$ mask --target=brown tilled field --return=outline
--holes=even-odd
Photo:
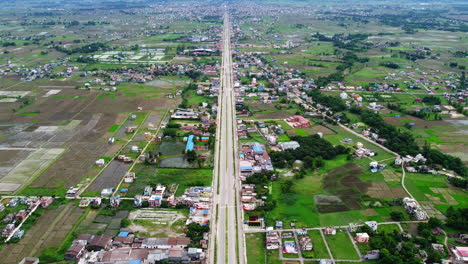
[[[311,135],[312,135],[316,134],[320,132],[321,133],[324,135],[337,134],[334,131],[324,126],[320,125],[317,125],[312,127],[304,129],[307,132]]]
[[[369,196],[377,198],[403,198],[407,196],[408,196],[405,191],[401,188],[390,188],[387,184],[382,182],[383,183],[372,183],[372,185],[368,188],[367,193]]]
[[[291,114],[286,112],[278,112],[274,113],[257,113],[254,115],[255,119],[262,120],[282,119],[285,119],[291,117]]]
[[[387,122],[393,125],[399,126],[403,126],[405,123],[400,121],[407,120],[411,120],[411,122],[415,123],[414,128],[431,128],[432,126],[443,125],[447,125],[449,124],[445,121],[428,121],[415,117],[408,115],[407,115],[403,117],[384,117],[383,119]]]
[[[37,139],[33,140],[43,147],[63,147],[67,149],[60,159],[52,165],[29,186],[33,188],[67,188],[81,182],[86,177],[93,177],[100,170],[93,167],[94,161],[101,157],[113,157],[124,142],[118,142],[112,145],[107,144],[107,140],[113,133],[108,131],[113,125],[120,124],[127,118],[129,113],[137,111],[138,106],[146,110],[154,111],[152,115],[156,115],[154,120],[159,120],[163,112],[161,110],[166,109],[174,104],[175,100],[168,100],[164,96],[146,98],[142,95],[136,94],[128,97],[123,91],[111,94],[99,91],[91,91],[79,89],[74,89],[72,83],[65,82],[61,84],[53,82],[49,84],[46,83],[42,86],[35,86],[33,94],[36,99],[32,105],[15,114],[1,115],[2,122],[11,123],[33,124],[22,132],[32,132],[42,125],[51,125],[58,126],[57,132],[49,138],[44,138],[39,144]],[[60,90],[58,93],[46,96],[50,90]],[[18,90],[28,90],[21,84]],[[20,113],[33,113],[34,112],[39,114],[29,115]],[[63,129],[70,125],[74,126],[69,129]]]
[[[363,168],[355,163],[349,163],[331,171],[325,176],[324,181],[324,188],[329,192],[341,198],[346,208],[353,210],[362,209],[359,203],[357,200],[361,193],[365,193],[370,185],[371,184],[363,182],[356,176],[363,172]],[[323,207],[322,210],[326,210]],[[339,209],[344,209],[340,207]]]

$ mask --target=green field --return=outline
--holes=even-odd
[[[303,179],[294,179],[294,184],[292,188],[293,192],[283,195],[281,189],[282,181],[276,181],[271,183],[271,191],[272,199],[276,201],[276,206],[273,210],[266,213],[266,220],[268,225],[273,225],[275,221],[284,221],[286,225],[294,221],[297,227],[330,226],[346,225],[351,222],[360,221],[368,221],[372,220],[381,222],[390,220],[390,211],[406,211],[400,206],[369,208],[364,208],[357,210],[345,210],[336,212],[322,213],[318,211],[314,199],[314,195],[335,195],[335,192],[339,193],[341,190],[339,186],[335,189],[324,189],[324,177],[330,171],[349,163],[345,156],[339,156],[332,160],[325,161],[325,165],[318,171],[308,171]],[[384,182],[382,175],[373,174],[367,171],[359,175],[359,179],[364,182]],[[364,160],[367,164],[369,161]]]
[[[247,264],[257,264],[261,263],[274,264],[282,264],[282,261],[279,260],[279,250],[266,250],[265,245],[265,233],[252,233],[244,235],[247,242],[246,252],[247,254]]]
[[[245,237],[246,241],[248,241],[248,247],[246,247],[247,253],[247,263],[250,264],[265,263],[266,256],[265,255],[265,234],[263,233],[252,233],[250,234],[246,234]]]
[[[346,260],[350,259],[355,260],[359,258],[353,245],[346,231],[341,229],[337,229],[336,235],[326,235],[327,242],[335,259]]]
[[[114,133],[115,132],[119,129],[120,125],[115,124],[111,126],[108,130],[108,132]]]
[[[146,185],[151,185],[153,186],[159,183],[166,185],[175,184],[179,184],[176,194],[176,196],[182,195],[186,188],[193,186],[210,186],[212,181],[212,176],[213,172],[212,169],[184,169],[162,168],[157,168],[154,166],[141,165],[135,169],[137,179],[129,187],[128,196],[133,196],[142,193]]]
[[[375,145],[366,141],[363,139],[349,132],[338,126],[332,126],[333,129],[338,132],[338,134],[324,135],[324,138],[331,143],[335,145],[339,144],[344,146],[349,147],[355,146],[358,141],[364,144],[364,147],[369,148],[377,154],[373,159],[378,161],[394,157],[394,155],[387,152]],[[352,142],[347,144],[342,142],[346,138],[352,139]]]
[[[291,139],[287,136],[289,135],[283,134],[279,135],[278,136],[278,142],[289,142],[290,140]]]
[[[449,206],[453,206],[455,208],[466,208],[468,205],[468,201],[466,198],[466,191],[454,187],[448,184],[447,180],[444,176],[428,174],[408,173],[406,175],[405,185],[413,196],[419,201],[430,201],[435,207],[437,209],[444,213]]]
[[[269,144],[268,143],[263,136],[259,133],[255,132],[256,133],[248,133],[248,137],[250,138],[244,139],[240,139],[240,143],[257,142],[267,145],[265,144]]]
[[[321,235],[319,230],[312,230],[308,231],[308,233],[312,241],[313,246],[313,250],[311,251],[302,251],[302,253],[303,257],[307,258],[320,259],[329,259],[330,257],[327,251],[325,243]]]
[[[378,232],[383,232],[390,233],[394,231],[396,231],[400,232],[400,231],[399,227],[395,224],[387,224],[383,225],[379,225],[378,228]]]

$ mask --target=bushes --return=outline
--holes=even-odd
[[[400,221],[404,220],[404,216],[403,212],[397,211],[392,211],[390,214],[391,219],[395,221]]]
[[[422,102],[434,105],[440,105],[441,103],[441,101],[439,97],[433,96],[426,96],[422,98]]]
[[[200,247],[200,240],[204,239],[203,238],[203,234],[206,232],[209,232],[209,227],[208,225],[204,226],[199,225],[199,224],[192,223],[187,226],[188,230],[186,234],[189,239],[190,237],[191,242],[190,247]]]
[[[382,62],[384,63],[380,63],[379,65],[385,67],[393,69],[397,69],[400,68],[398,64],[391,62]]]
[[[125,228],[131,225],[131,221],[129,219],[125,218],[121,220],[120,224],[121,228]]]
[[[346,106],[344,102],[339,98],[334,96],[330,96],[324,95],[317,90],[311,90],[306,93],[310,96],[311,96],[314,101],[315,102],[330,108],[331,110],[335,112],[342,111],[346,109]],[[317,84],[317,85],[322,86],[324,85],[321,85]]]
[[[451,205],[447,210],[446,215],[447,217],[446,224],[451,227],[465,231],[465,232],[468,231],[468,208],[466,208],[454,209]]]
[[[92,44],[88,44],[81,47],[70,49],[63,48],[62,46],[54,46],[54,49],[60,52],[61,52],[65,53],[69,55],[77,53],[92,53],[103,50],[109,50],[110,48],[107,44],[101,43],[90,43]]]

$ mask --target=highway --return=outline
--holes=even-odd
[[[217,121],[218,125],[215,151],[214,178],[213,185],[214,189],[213,204],[213,212],[211,228],[210,250],[208,255],[209,263],[224,263],[233,264],[238,263],[242,264],[245,263],[244,236],[242,225],[242,212],[239,206],[239,175],[237,155],[237,139],[234,86],[233,81],[233,70],[231,49],[230,34],[231,27],[227,10],[224,15],[224,23],[222,37],[222,48],[221,83],[218,101],[218,112]]]

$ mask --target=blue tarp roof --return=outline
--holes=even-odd
[[[194,141],[193,143],[194,136],[192,135],[190,135],[187,140],[187,144],[185,150],[185,151],[189,151],[193,150],[194,146]]]
[[[123,231],[119,233],[118,236],[119,237],[127,237],[129,234],[129,232],[128,232]]]
[[[132,260],[128,262],[130,263],[128,264],[141,264],[142,263],[141,260]]]
[[[253,151],[256,152],[263,152],[263,148],[260,146],[253,146]]]

